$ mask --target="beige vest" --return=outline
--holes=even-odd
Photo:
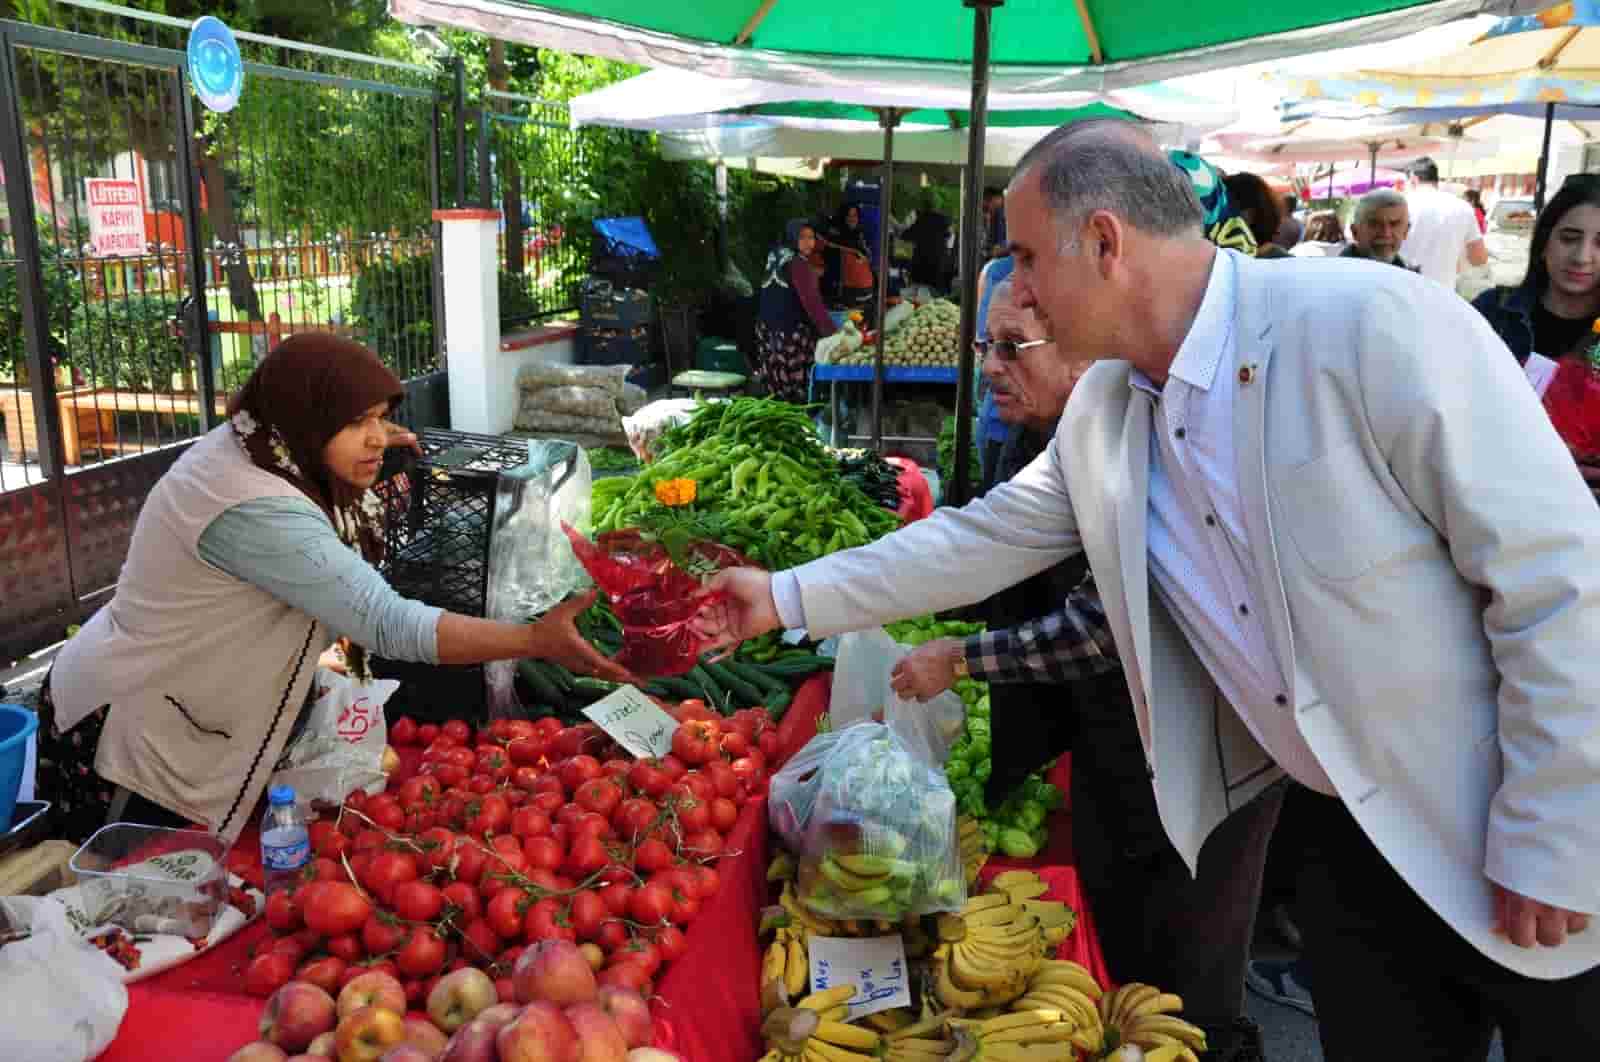
[[[201,560],[197,542],[208,525],[227,509],[258,498],[303,496],[286,481],[251,464],[225,423],[196,443],[156,485],[141,509],[114,596],[59,653],[51,674],[51,691],[63,730],[103,705],[111,706],[94,763],[100,776],[201,823],[230,843],[248,821],[305,699],[330,632],[311,616]]]

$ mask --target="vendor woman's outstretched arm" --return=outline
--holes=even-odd
[[[619,679],[627,676],[578,636],[565,607],[533,625],[504,623],[459,615],[403,597],[392,588],[374,567],[342,542],[323,513],[306,499],[288,497],[253,500],[228,509],[208,526],[198,542],[201,557],[216,568],[264,590],[380,656],[399,661],[458,664],[524,657],[548,658],[578,672]]]

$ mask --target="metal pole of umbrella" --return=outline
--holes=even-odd
[[[963,0],[965,6],[974,9],[974,20],[971,99],[969,108],[968,159],[964,175],[964,205],[962,228],[974,235],[963,247],[961,266],[961,316],[956,403],[956,422],[953,481],[945,493],[955,505],[964,505],[973,494],[970,472],[973,432],[975,373],[974,343],[977,330],[977,293],[981,246],[985,241],[980,237],[982,192],[984,174],[992,10],[1004,0]]]
[[[1369,192],[1376,184],[1376,178],[1377,160],[1379,149],[1379,144],[1375,141],[1369,144],[1370,169],[1369,170]]]
[[[1545,120],[1542,139],[1542,147],[1537,172],[1535,194],[1535,213],[1542,211],[1547,197],[1547,183],[1555,103],[1546,103]]]
[[[878,269],[876,280],[876,311],[875,324],[877,336],[874,348],[872,391],[872,447],[882,452],[882,404],[883,398],[885,331],[883,324],[887,309],[887,289],[891,242],[890,225],[892,202],[894,159],[894,130],[901,120],[902,112],[894,107],[878,110],[879,121],[884,131],[883,163],[880,180]]]

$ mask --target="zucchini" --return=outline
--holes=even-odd
[[[673,700],[698,699],[704,699],[705,695],[704,691],[686,677],[682,676],[673,676],[669,677],[659,677],[653,680],[654,684],[664,687],[669,691],[665,696]]]
[[[568,699],[582,707],[588,707],[619,689],[619,684],[600,679],[588,677],[575,677],[573,684],[573,690]]]
[[[699,684],[705,690],[705,697],[708,703],[718,705],[722,704],[726,697],[725,691],[707,672],[703,666],[696,664],[688,674],[691,680]]]

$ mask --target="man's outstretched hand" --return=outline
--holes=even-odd
[[[707,585],[707,589],[724,593],[727,597],[723,602],[707,607],[695,620],[694,626],[698,634],[709,641],[709,647],[729,647],[782,626],[773,596],[771,573],[755,568],[741,567],[727,569],[716,574]]]
[[[1532,948],[1536,944],[1548,947],[1559,947],[1570,935],[1586,931],[1590,920],[1588,915],[1540,902],[1491,882],[1496,900],[1497,932],[1505,936],[1519,947]]]

